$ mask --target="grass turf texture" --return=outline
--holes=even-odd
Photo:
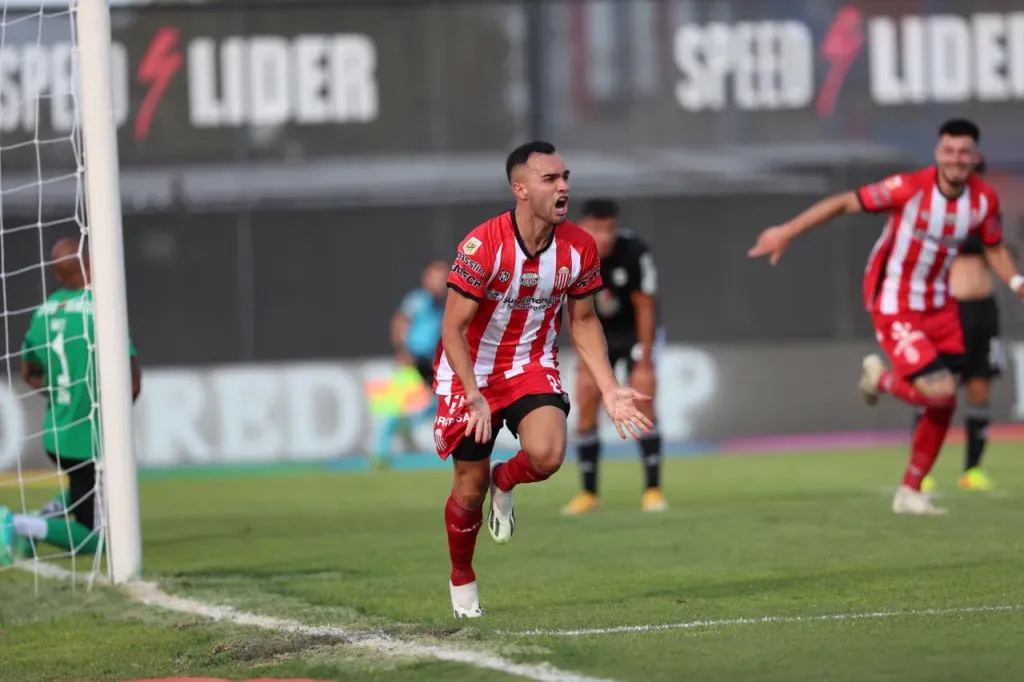
[[[575,466],[569,466],[549,482],[517,489],[517,533],[511,544],[499,548],[482,530],[476,562],[485,619],[453,622],[446,587],[448,563],[442,515],[450,474],[440,471],[145,481],[141,489],[146,570],[166,591],[315,625],[382,629],[402,637],[492,652],[520,662],[548,662],[559,668],[621,681],[742,679],[751,682],[1024,679],[1024,611],[899,616],[882,619],[780,622],[575,637],[502,635],[532,629],[582,629],[770,616],[804,616],[1024,604],[1019,558],[1024,547],[1024,464],[1011,444],[992,447],[988,467],[1002,488],[995,494],[962,493],[954,489],[962,448],[948,447],[936,472],[949,518],[896,518],[888,509],[906,457],[903,450],[669,460],[665,469],[671,512],[649,516],[640,512],[640,461],[611,461],[601,469],[602,511],[571,519],[557,513],[579,484]],[[301,677],[341,680],[511,680],[504,674],[439,661],[386,658],[332,639],[253,630],[144,607],[107,588],[88,592],[44,580],[36,597],[26,573],[0,571],[0,680],[118,680],[148,676]],[[29,490],[34,501],[47,499],[48,490]]]

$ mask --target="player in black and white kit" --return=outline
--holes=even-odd
[[[630,387],[653,397],[656,386],[655,365],[660,336],[657,306],[657,275],[652,254],[647,246],[631,231],[618,227],[619,209],[617,203],[608,199],[594,199],[585,203],[578,224],[593,236],[597,245],[604,289],[596,295],[595,306],[605,331],[611,363],[617,369],[621,362],[627,366]],[[578,414],[578,454],[584,487],[562,511],[567,514],[580,514],[598,509],[597,479],[600,450],[597,427],[600,394],[593,378],[581,362],[578,369],[575,401]],[[645,469],[646,483],[641,507],[646,511],[662,511],[668,508],[661,487],[661,440],[656,429],[639,441]],[[654,400],[639,406],[654,423]]]

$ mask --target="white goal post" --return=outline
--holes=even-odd
[[[85,165],[86,212],[91,259],[100,408],[102,431],[102,501],[106,504],[108,559],[111,578],[116,583],[123,583],[141,576],[142,561],[137,474],[133,443],[131,381],[117,137],[112,102],[110,0],[77,0],[77,48],[80,84],[82,137]]]

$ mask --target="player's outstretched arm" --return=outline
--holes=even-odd
[[[491,439],[492,424],[489,406],[478,387],[467,337],[468,328],[479,307],[478,301],[449,286],[442,323],[442,346],[449,364],[462,385],[465,395],[465,401],[470,410],[470,419],[467,425],[467,433],[473,435],[477,442],[484,443]]]
[[[616,379],[608,358],[607,344],[601,323],[595,311],[593,295],[579,298],[569,297],[568,302],[571,335],[580,357],[593,376],[601,393],[604,406],[622,438],[626,438],[626,431],[638,439],[650,431],[654,424],[636,407],[636,401],[650,401],[652,397],[641,394],[630,388],[621,387]]]
[[[750,258],[769,256],[771,264],[775,265],[781,257],[792,240],[803,233],[840,215],[862,212],[865,208],[857,192],[850,191],[830,196],[816,203],[786,223],[769,228],[760,234],[755,244],[748,252]]]

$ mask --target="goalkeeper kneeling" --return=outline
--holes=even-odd
[[[80,240],[67,238],[56,242],[51,253],[53,274],[61,286],[35,311],[22,347],[21,376],[34,391],[46,398],[47,404],[42,433],[42,447],[69,482],[69,487],[37,513],[18,514],[0,505],[0,566],[36,555],[38,543],[46,543],[65,550],[65,555],[95,553],[99,548],[103,528],[97,513],[97,462],[100,452],[98,392],[94,343],[93,307],[88,254]],[[129,341],[133,399],[139,395],[141,388],[141,369],[133,346]]]

